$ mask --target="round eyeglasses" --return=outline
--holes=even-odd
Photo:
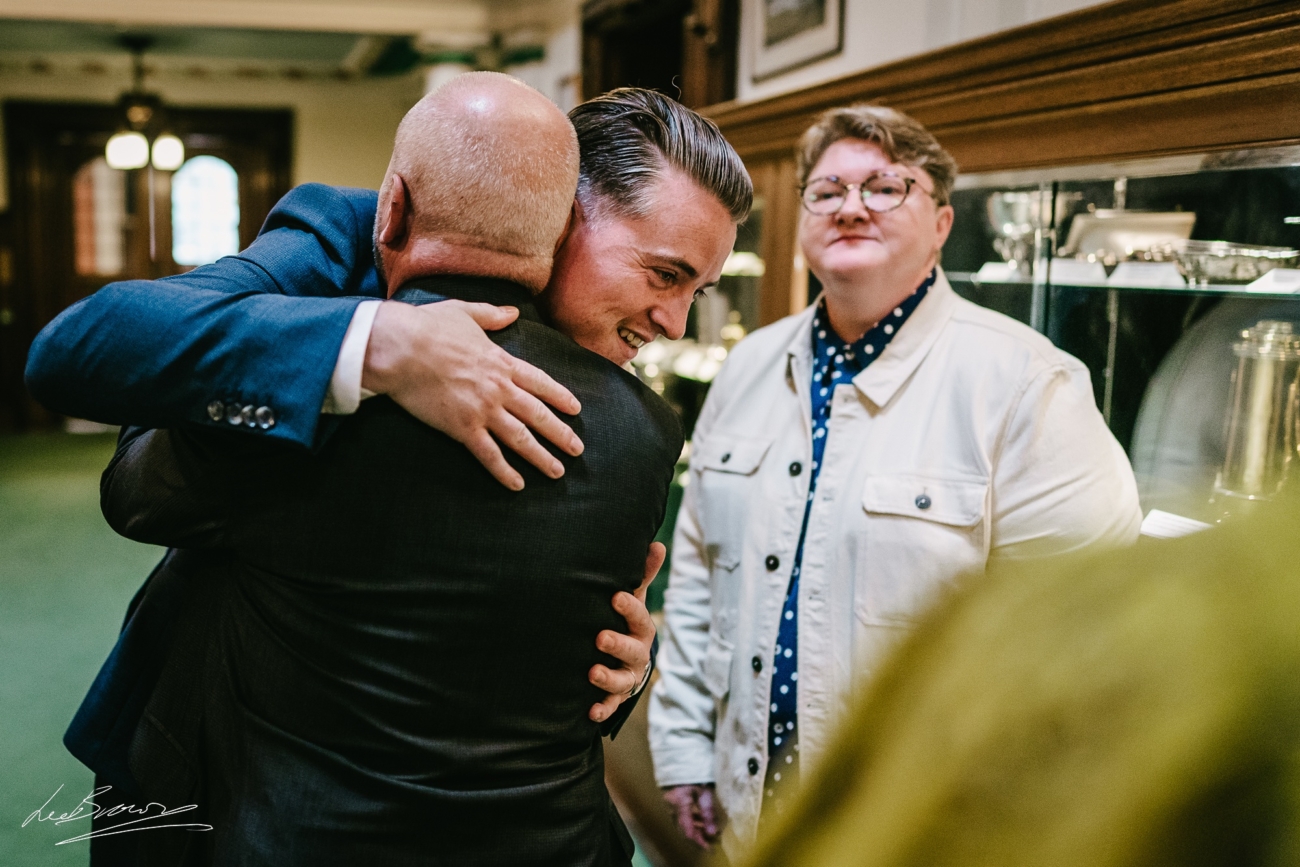
[[[917,179],[889,173],[876,173],[859,184],[844,184],[838,177],[832,176],[812,179],[800,189],[802,206],[810,213],[823,216],[837,214],[843,207],[850,192],[855,189],[859,192],[864,208],[876,213],[886,213],[902,206]]]

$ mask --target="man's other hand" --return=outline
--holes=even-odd
[[[589,682],[610,694],[590,709],[589,718],[598,723],[605,721],[614,713],[622,702],[631,697],[642,683],[650,665],[650,657],[656,630],[645,603],[647,588],[657,574],[666,557],[666,548],[662,543],[652,542],[648,551],[642,583],[635,593],[620,592],[613,597],[613,608],[627,620],[628,635],[607,629],[597,635],[597,648],[619,660],[623,665],[618,669],[611,669],[601,664],[594,665],[589,673]]]
[[[515,451],[552,479],[562,476],[565,468],[533,435],[534,430],[568,455],[580,455],[584,446],[575,433],[546,404],[570,416],[580,412],[580,403],[569,391],[539,369],[509,354],[489,340],[484,331],[502,329],[517,319],[518,309],[452,300],[420,306],[388,301],[379,306],[367,348],[362,379],[364,389],[388,396],[420,420],[465,445],[500,483],[513,490],[523,489],[524,479],[506,460],[497,441]]]
[[[704,849],[711,849],[719,834],[714,784],[693,784],[668,787],[663,790],[663,796],[673,814],[678,827],[686,837]]]

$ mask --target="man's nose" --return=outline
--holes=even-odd
[[[684,335],[692,298],[688,297],[683,304],[680,298],[654,307],[648,313],[648,318],[662,334],[671,340],[681,339]]]

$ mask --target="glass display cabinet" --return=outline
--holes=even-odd
[[[1089,367],[1100,412],[1133,462],[1145,506],[1212,521],[1273,493],[1300,462],[1295,371],[1300,327],[1300,147],[1291,146],[1179,156],[1143,161],[963,175],[952,197],[956,218],[942,261],[954,289],[964,297],[1029,324]]]

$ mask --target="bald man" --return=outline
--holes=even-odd
[[[517,458],[515,468],[527,483],[519,493],[504,489],[459,443],[420,422],[387,396],[367,400],[315,454],[211,434],[168,429],[144,434],[123,451],[105,476],[105,514],[116,529],[139,540],[228,551],[224,574],[204,585],[188,605],[197,628],[179,635],[150,706],[201,705],[200,785],[194,799],[207,833],[141,835],[143,862],[253,865],[406,864],[609,865],[630,863],[632,844],[604,787],[600,730],[586,710],[601,694],[585,677],[594,664],[614,662],[590,647],[593,633],[623,626],[609,599],[640,585],[683,438],[672,410],[631,375],[543,324],[534,304],[567,226],[579,173],[574,129],[553,104],[509,78],[485,74],[463,77],[423,99],[402,124],[381,192],[375,242],[393,300],[419,306],[450,298],[519,308],[519,321],[492,337],[506,351],[545,370],[582,402],[574,427],[586,446],[556,480]],[[530,649],[527,668],[497,637],[503,633]],[[145,738],[143,747],[167,756],[168,745]]]

